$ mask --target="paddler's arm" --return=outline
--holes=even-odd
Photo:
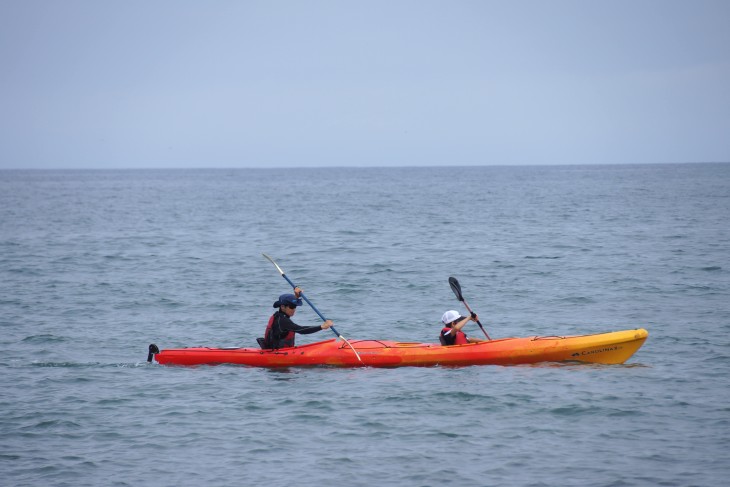
[[[317,326],[305,327],[301,327],[290,321],[293,326],[298,328],[293,328],[290,330],[300,334],[309,334],[317,332],[322,330],[329,329],[333,324],[332,320],[327,320],[321,325]],[[301,296],[303,291],[300,287],[296,286],[294,290],[295,297],[300,301],[299,305],[301,305]]]
[[[291,330],[296,333],[301,334],[309,334],[313,333],[330,328],[332,325],[331,321],[328,320],[321,325],[318,325],[306,327],[298,327],[298,329]]]
[[[331,320],[327,320],[321,324],[323,325],[319,325],[307,327],[302,327],[301,331],[294,331],[297,333],[304,334],[308,334],[317,332],[322,330],[329,329],[333,324]]]
[[[282,319],[280,325],[280,326],[283,331],[291,331],[300,334],[308,334],[315,333],[322,330],[330,328],[333,324],[331,320],[327,320],[321,325],[310,326],[306,327],[298,325],[289,319]]]
[[[459,331],[470,321],[474,321],[475,323],[479,319],[477,315],[473,313],[473,315],[469,317],[465,317],[457,323],[451,327],[455,330]]]

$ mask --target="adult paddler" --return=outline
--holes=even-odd
[[[282,294],[279,298],[272,306],[279,309],[270,318],[266,328],[265,335],[263,341],[262,348],[269,349],[277,349],[295,346],[295,334],[311,334],[325,329],[329,329],[333,324],[331,320],[326,320],[320,325],[304,327],[294,323],[291,319],[295,313],[298,306],[302,305],[301,295],[302,291],[299,287],[294,287],[294,294]]]

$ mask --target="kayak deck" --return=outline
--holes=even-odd
[[[376,340],[351,340],[352,349],[346,343],[333,339],[301,346],[272,350],[263,350],[256,348],[213,348],[199,347],[161,350],[157,352],[157,346],[150,345],[150,360],[153,354],[158,363],[168,365],[205,365],[236,364],[260,367],[289,367],[293,366],[378,367],[419,366],[511,365],[571,361],[607,364],[623,364],[641,347],[648,336],[648,332],[641,328],[599,334],[572,336],[536,336],[520,338],[504,338],[478,343],[449,346],[427,343],[414,343]]]

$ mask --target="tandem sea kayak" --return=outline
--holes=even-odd
[[[296,367],[300,366],[369,367],[498,365],[512,365],[569,361],[608,364],[621,364],[630,358],[642,345],[648,336],[646,329],[635,329],[600,334],[573,336],[537,336],[521,338],[503,338],[484,342],[449,346],[427,343],[414,343],[374,340],[349,340],[351,345],[357,352],[357,356],[349,345],[337,339],[277,350],[264,350],[256,348],[207,348],[203,347],[160,350],[155,344],[149,346],[148,361],[156,360],[159,364],[184,366],[234,364],[258,367]]]

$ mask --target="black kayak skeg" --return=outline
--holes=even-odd
[[[152,362],[153,358],[153,356],[159,353],[160,353],[160,351],[158,347],[154,344],[150,344],[148,351],[149,349],[147,360],[147,362]]]

